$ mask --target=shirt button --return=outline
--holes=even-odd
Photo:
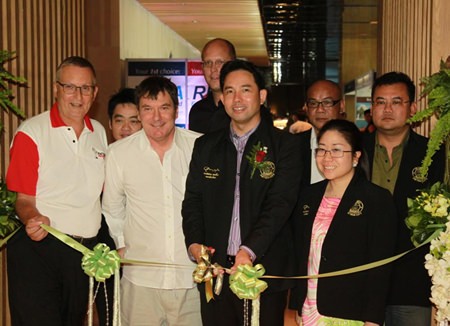
[[[76,143],[76,140],[73,140],[73,143]]]

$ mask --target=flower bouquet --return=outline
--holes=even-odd
[[[423,89],[421,97],[428,96],[428,107],[411,118],[409,122],[418,122],[435,115],[438,119],[430,135],[426,154],[420,169],[420,175],[426,176],[434,154],[438,151],[442,144],[444,144],[446,157],[444,182],[432,185],[430,189],[421,190],[419,195],[413,199],[408,199],[409,214],[405,221],[407,226],[412,230],[411,240],[416,247],[431,240],[430,251],[425,258],[425,266],[432,280],[431,296],[430,301],[435,304],[437,310],[435,318],[439,326],[447,325],[450,318],[450,186],[450,166],[449,162],[450,144],[450,55],[445,63],[441,60],[440,71],[428,77],[422,79]]]
[[[436,238],[441,232],[446,230],[446,225],[449,221],[450,194],[445,184],[438,182],[429,189],[423,189],[417,197],[413,199],[408,198],[408,203],[409,214],[405,221],[406,225],[412,230],[411,240],[416,247],[430,239]]]

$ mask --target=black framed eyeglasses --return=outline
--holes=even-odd
[[[321,101],[318,101],[314,99],[308,99],[306,102],[307,107],[311,109],[317,109],[321,104],[323,108],[328,109],[333,107],[341,101],[341,99],[336,100],[330,99],[325,99]]]
[[[76,86],[72,84],[67,84],[57,81],[56,83],[60,85],[62,88],[65,94],[70,95],[72,95],[76,93],[76,91],[80,90],[81,94],[86,96],[91,95],[92,95],[95,87],[94,85],[88,85]]]
[[[203,61],[202,64],[203,67],[206,68],[210,69],[211,68],[214,66],[217,68],[221,68],[225,63],[227,61],[221,60],[214,60],[216,61],[206,60],[208,61]]]
[[[340,158],[344,156],[344,153],[350,153],[354,152],[350,150],[334,149],[328,150],[321,148],[317,148],[316,147],[315,152],[316,157],[323,157],[327,154],[325,153],[330,153],[331,157],[334,158]]]
[[[386,100],[388,99],[381,98],[377,98],[377,99],[373,101],[373,105],[375,108],[379,108],[382,109],[386,108],[389,103],[392,109],[398,109],[404,106],[403,105],[403,104],[411,102],[412,101],[406,100],[404,100],[400,98],[395,98],[390,101]]]

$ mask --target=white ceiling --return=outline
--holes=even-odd
[[[172,0],[160,1],[162,0],[138,0],[144,8],[145,8],[194,46],[201,51],[205,43],[210,40],[217,37],[225,38],[230,41],[235,45],[238,57],[245,58],[259,65],[268,65],[268,58],[263,29],[257,0],[223,0],[219,1],[211,0],[186,0],[182,1]]]

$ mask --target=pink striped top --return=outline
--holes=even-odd
[[[319,273],[319,269],[321,257],[321,253],[323,242],[334,216],[340,202],[340,198],[331,198],[323,197],[313,224],[308,265],[308,275],[314,275]],[[318,279],[308,279],[308,285],[307,296],[303,305],[302,312],[302,326],[315,326],[319,324],[319,319],[322,317],[317,310],[317,287]]]

